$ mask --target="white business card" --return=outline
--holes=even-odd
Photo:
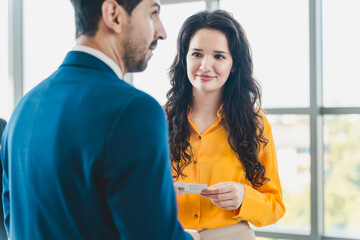
[[[209,186],[206,184],[196,184],[180,182],[174,182],[174,186],[180,190],[181,190],[186,193],[199,193],[203,190],[207,188]]]

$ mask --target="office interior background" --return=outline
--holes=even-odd
[[[271,123],[276,145],[280,174],[287,211],[284,217],[276,224],[262,228],[255,228],[258,239],[331,240],[341,240],[360,239],[360,99],[359,95],[360,67],[360,0],[163,0],[160,15],[169,38],[160,42],[145,72],[125,75],[126,80],[138,88],[150,94],[162,104],[166,102],[166,93],[170,86],[167,72],[176,52],[176,38],[181,25],[188,16],[201,10],[223,9],[231,12],[245,29],[253,52],[254,74],[261,84],[263,93],[263,107]],[[0,117],[9,120],[11,113],[19,99],[42,80],[51,74],[60,65],[66,54],[75,44],[74,12],[69,0],[0,0]]]

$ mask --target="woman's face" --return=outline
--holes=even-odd
[[[187,66],[187,75],[193,87],[193,92],[198,91],[201,93],[221,92],[225,83],[227,80],[232,69],[233,60],[229,48],[228,42],[225,34],[220,31],[213,29],[199,29],[193,36],[190,41],[189,48],[186,58]]]

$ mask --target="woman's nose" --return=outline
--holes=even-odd
[[[200,69],[204,72],[209,72],[211,70],[212,66],[212,60],[209,56],[205,56],[202,61],[201,64]]]

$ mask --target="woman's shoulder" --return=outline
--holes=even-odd
[[[259,122],[261,123],[265,126],[270,126],[270,124],[266,115],[266,113],[262,110],[261,109],[258,113],[259,117]]]
[[[259,123],[263,129],[263,132],[268,136],[271,131],[271,126],[269,121],[267,117],[265,112],[262,110],[260,110],[258,114],[259,118]]]

